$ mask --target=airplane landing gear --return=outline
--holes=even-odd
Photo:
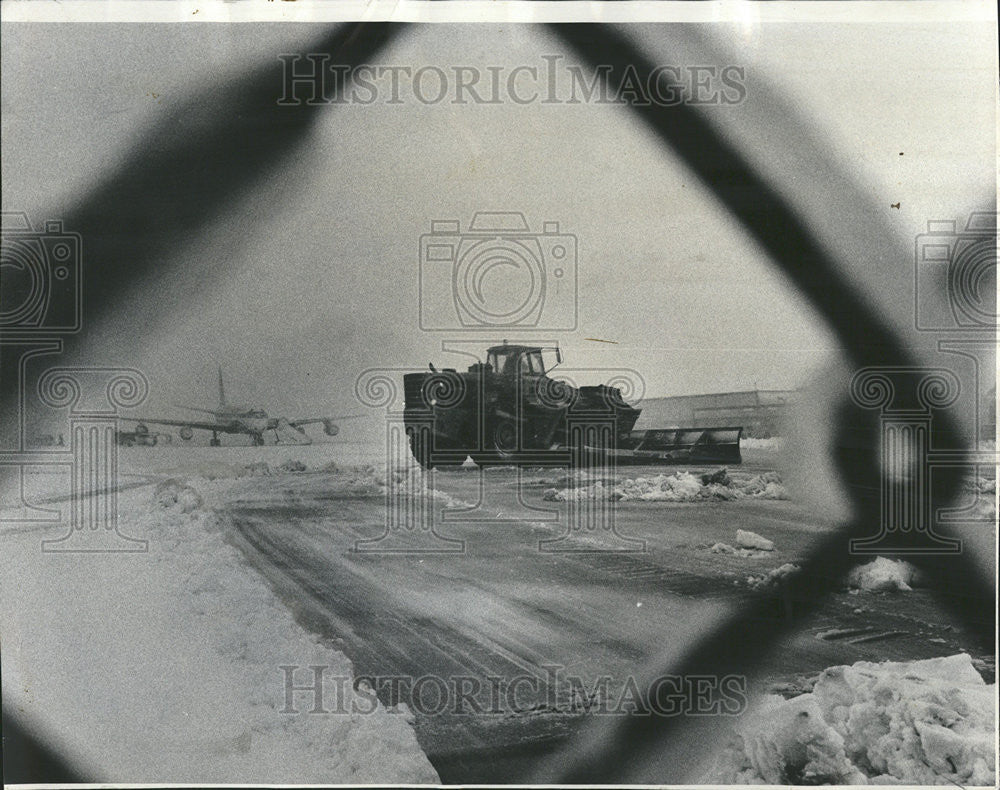
[[[217,447],[221,445],[221,443],[216,432],[213,432],[212,437],[210,440],[210,446]]]
[[[260,433],[253,433],[251,436],[253,446],[264,446],[264,436]]]

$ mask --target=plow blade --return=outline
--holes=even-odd
[[[618,463],[625,464],[662,463],[702,463],[741,464],[740,440],[743,427],[723,427],[719,428],[695,428],[659,429],[630,432],[628,442],[613,452]]]

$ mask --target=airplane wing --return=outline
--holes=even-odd
[[[221,424],[210,422],[205,422],[178,420],[148,418],[134,417],[123,417],[122,420],[140,423],[148,423],[158,425],[185,427],[196,429],[200,429],[222,433],[244,433],[247,432],[231,425]]]

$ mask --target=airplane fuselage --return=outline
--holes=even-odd
[[[243,414],[240,415],[220,414],[216,418],[220,423],[228,426],[232,429],[237,429],[243,432],[250,433],[262,433],[267,430],[274,428],[277,421],[266,416],[247,415]]]
[[[342,418],[320,417],[295,418],[271,417],[262,409],[256,407],[230,404],[226,401],[222,378],[221,366],[219,372],[219,404],[217,409],[184,405],[178,407],[211,416],[209,420],[184,420],[161,418],[130,418],[141,424],[147,422],[159,425],[178,426],[183,440],[191,440],[194,430],[205,430],[211,432],[210,444],[218,447],[220,443],[219,434],[248,434],[255,445],[263,444],[265,431],[273,431],[275,441],[288,440],[296,444],[310,444],[312,440],[305,431],[304,425],[322,422],[324,434],[334,437],[339,431],[333,419],[352,419],[364,415],[351,415]]]

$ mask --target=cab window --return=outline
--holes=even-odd
[[[504,352],[491,352],[488,356],[487,362],[491,367],[493,372],[498,373],[504,373],[508,358],[511,354]]]

